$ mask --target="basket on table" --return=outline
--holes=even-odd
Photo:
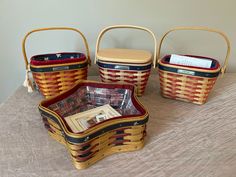
[[[125,25],[118,25],[114,26],[110,26],[102,30],[98,37],[96,46],[95,61],[99,67],[100,76],[102,81],[105,82],[129,83],[136,85],[137,89],[137,95],[140,96],[144,93],[147,82],[151,71],[152,63],[156,61],[156,39],[154,33],[150,30],[146,28],[137,26]],[[128,49],[114,48],[110,48],[100,49],[100,43],[103,36],[106,32],[113,29],[117,29],[118,28],[128,28],[146,31],[151,35],[154,41],[154,58],[149,51],[141,50]]]
[[[136,89],[134,85],[126,84],[114,84],[91,81],[81,81],[75,85],[75,86],[61,94],[43,101],[39,104],[39,108],[45,127],[48,131],[49,135],[59,142],[66,146],[72,158],[73,163],[77,169],[81,169],[86,168],[103,158],[114,153],[138,150],[144,146],[144,139],[146,132],[146,124],[148,120],[148,113],[136,97],[135,90]],[[123,116],[111,118],[94,125],[88,129],[78,133],[73,133],[64,118],[105,104],[109,104],[118,112]]]
[[[225,34],[217,30],[207,28],[203,27],[179,27],[170,30],[164,34],[161,40],[159,45],[158,58],[159,58],[158,63],[160,83],[161,92],[163,96],[168,98],[190,102],[197,104],[204,104],[207,100],[209,94],[215,83],[220,71],[223,75],[226,69],[230,52],[230,44],[229,40]],[[170,59],[170,55],[167,55],[162,58],[160,58],[160,53],[163,41],[168,34],[172,32],[178,30],[199,30],[217,33],[222,36],[225,40],[227,44],[227,52],[224,64],[222,68],[217,60],[207,57],[188,55],[187,56],[198,58],[212,60],[211,68],[207,68],[188,66],[173,64],[169,63]]]
[[[74,85],[74,84],[80,80],[87,79],[88,64],[90,64],[90,58],[89,49],[86,38],[79,30],[74,28],[60,27],[53,27],[49,28],[42,28],[33,30],[27,33],[23,40],[22,47],[25,62],[26,70],[26,78],[24,84],[25,87],[28,87],[28,91],[32,93],[34,86],[29,77],[29,72],[32,72],[33,78],[37,87],[42,94],[47,98],[55,95],[60,93]],[[45,54],[32,56],[29,64],[28,59],[26,52],[26,41],[29,36],[33,33],[44,31],[48,31],[57,30],[67,30],[72,31],[78,33],[82,37],[86,50],[87,54],[86,55],[82,53],[78,52],[68,52]]]

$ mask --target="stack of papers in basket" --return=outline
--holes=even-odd
[[[170,58],[170,62],[168,63],[172,64],[176,64],[186,66],[191,66],[205,68],[211,68],[212,62],[212,60],[204,58],[200,58],[185,56],[172,54]]]
[[[77,133],[81,132],[99,123],[108,119],[121,116],[121,114],[114,109],[108,104],[92,109],[79,113],[66,117],[65,116],[65,120],[70,128],[71,128],[72,132]]]

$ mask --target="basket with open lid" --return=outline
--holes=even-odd
[[[96,52],[95,63],[99,65],[100,76],[103,82],[110,82],[127,83],[134,84],[137,88],[137,95],[140,96],[144,93],[147,82],[151,71],[152,63],[156,61],[156,38],[153,32],[146,28],[138,26],[126,25],[117,25],[113,26],[109,26],[102,30],[98,37],[96,47]],[[132,29],[141,30],[149,33],[152,37],[154,41],[154,52],[153,56],[150,51],[133,49],[119,48],[106,48],[100,49],[101,40],[104,34],[108,31],[114,29],[118,28],[128,28]]]

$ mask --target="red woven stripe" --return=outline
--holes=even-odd
[[[140,96],[144,93],[145,89],[150,73],[151,70],[139,71],[132,71],[114,70],[104,69],[100,67],[99,66],[99,71],[101,79],[104,82],[122,82],[136,85],[138,88],[138,95]],[[143,74],[142,76],[138,76],[135,74],[141,74],[139,73]]]

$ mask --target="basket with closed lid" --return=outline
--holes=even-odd
[[[102,30],[98,37],[96,46],[95,61],[99,68],[100,76],[103,82],[110,82],[125,83],[134,84],[137,88],[137,95],[140,96],[144,93],[145,89],[150,73],[152,67],[152,63],[155,62],[156,54],[156,39],[154,33],[150,30],[146,28],[138,26],[126,25],[117,25],[113,26],[110,26]],[[150,51],[125,48],[100,48],[101,39],[106,32],[115,29],[119,29],[121,28],[127,28],[145,31],[151,35],[154,41],[154,51],[153,56]]]

